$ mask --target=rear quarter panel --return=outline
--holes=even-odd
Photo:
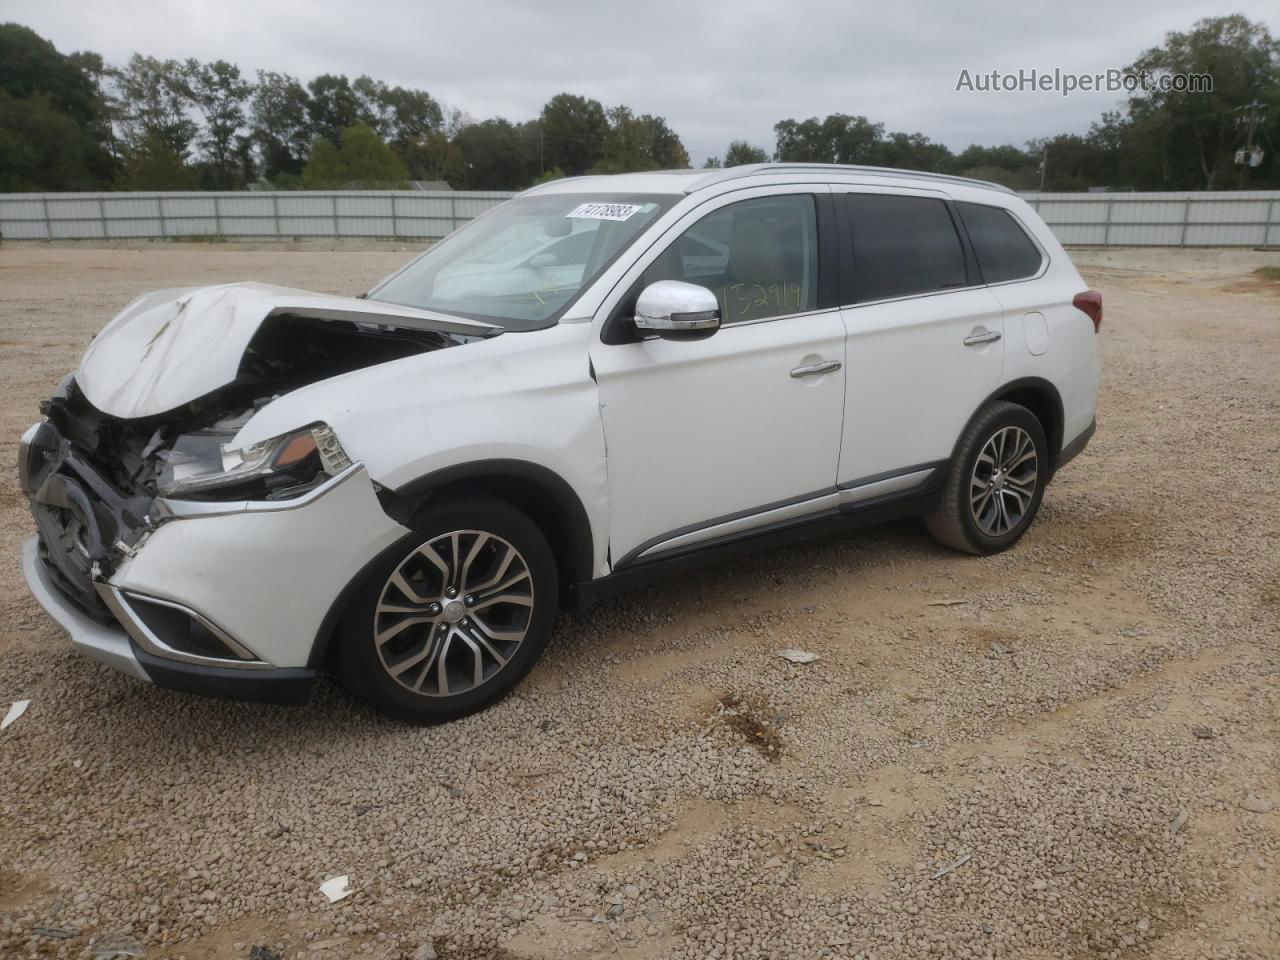
[[[1061,397],[1064,411],[1063,444],[1068,443],[1089,427],[1095,417],[1101,373],[1097,350],[1097,334],[1089,317],[1072,305],[1075,295],[1088,288],[1063,247],[1029,204],[1014,196],[1000,195],[997,202],[1016,217],[1041,247],[1048,261],[1041,275],[1033,279],[993,284],[987,287],[1005,309],[1005,383],[1027,378],[1041,378],[1055,385]],[[992,191],[975,188],[956,188],[951,191],[957,201],[993,203]],[[1041,314],[1044,318],[1042,330],[1037,318],[1028,319],[1028,314]]]

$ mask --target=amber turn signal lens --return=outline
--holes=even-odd
[[[276,458],[274,465],[278,467],[284,467],[298,462],[304,459],[317,449],[316,441],[309,431],[295,436],[285,445]]]

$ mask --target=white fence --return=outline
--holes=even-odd
[[[353,191],[315,192],[308,191],[250,192],[209,192],[0,194],[0,234],[6,239],[159,239],[191,237],[264,238],[440,238],[513,194],[505,192]]]
[[[1152,193],[1023,194],[1064,245],[1240,246],[1280,246],[1280,191],[1238,191],[1230,192]]]
[[[439,238],[513,194],[505,192],[344,191],[332,192],[273,192],[0,194],[0,236],[6,239],[158,239],[192,237],[263,238]],[[1024,194],[1065,245],[1247,246],[1280,245],[1280,191],[1243,191],[1235,192],[1169,193]]]

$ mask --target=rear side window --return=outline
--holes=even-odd
[[[985,282],[994,283],[1030,277],[1039,271],[1042,260],[1041,253],[1022,228],[1006,210],[983,204],[960,202],[957,206],[973,247]]]
[[[966,286],[965,259],[960,239],[945,203],[939,199],[905,196],[852,193],[845,196],[852,225],[854,268],[854,295],[857,303],[937,291]]]

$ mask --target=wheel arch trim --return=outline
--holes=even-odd
[[[572,594],[582,581],[592,580],[594,536],[587,511],[580,498],[569,483],[549,468],[529,461],[514,459],[486,459],[445,467],[407,482],[396,488],[379,488],[376,495],[388,516],[405,526],[415,512],[443,490],[475,484],[478,492],[502,496],[494,491],[493,484],[517,484],[551,499],[566,527],[560,530],[547,530],[545,518],[530,517],[545,533],[560,566],[561,606],[572,606]],[[324,664],[339,623],[352,598],[374,569],[413,537],[411,533],[378,554],[356,573],[332,603],[317,633],[307,666],[317,668]]]
[[[1002,400],[1019,404],[1019,399],[1010,399],[1030,391],[1039,396],[1041,400],[1048,403],[1052,421],[1046,424],[1036,410],[1028,407],[1044,427],[1051,461],[1058,456],[1062,448],[1065,417],[1065,409],[1060,391],[1052,382],[1041,377],[1028,376],[1002,383],[981,402],[964,425],[953,446],[952,455],[953,463],[958,450],[960,440],[974,419],[991,403]]]

